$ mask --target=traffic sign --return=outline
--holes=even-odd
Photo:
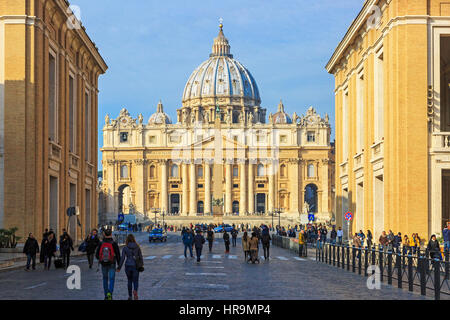
[[[308,216],[308,220],[312,222],[313,221],[315,221],[315,215],[313,214],[309,214]]]
[[[353,218],[353,214],[351,212],[347,212],[345,215],[345,219],[348,221],[351,221]]]
[[[125,218],[123,213],[120,213],[118,216],[118,221],[120,222],[124,221],[124,217]]]

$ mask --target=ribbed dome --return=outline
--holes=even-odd
[[[280,101],[277,113],[274,114],[272,120],[274,125],[275,124],[292,124],[292,120],[290,116],[284,111],[284,106],[282,102],[283,101]]]
[[[209,59],[201,64],[192,74],[186,84],[183,95],[183,104],[192,99],[218,97],[246,98],[250,100],[250,105],[258,106],[261,101],[258,88],[254,79],[248,70],[230,54],[230,46],[223,33],[221,24],[218,37],[214,41],[212,53]]]
[[[157,112],[153,114],[150,118],[148,123],[151,124],[157,124],[155,125],[164,124],[170,124],[172,123],[170,118],[163,110],[163,106],[161,101],[159,101],[157,108]]]

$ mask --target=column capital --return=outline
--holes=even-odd
[[[236,159],[236,162],[239,164],[246,164],[247,162],[247,160],[245,159]]]
[[[119,161],[115,160],[107,160],[107,164],[110,165],[114,165]]]
[[[232,158],[225,158],[227,159],[223,159],[223,162],[228,165],[232,165],[234,163],[234,159]]]
[[[203,161],[205,165],[212,165],[214,163],[214,159],[204,159]]]
[[[157,163],[161,165],[167,165],[167,160],[163,159],[159,159],[155,161],[157,162]]]
[[[330,160],[328,159],[323,159],[321,160],[324,165],[326,165],[330,163]]]

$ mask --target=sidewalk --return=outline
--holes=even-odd
[[[22,253],[0,253],[0,273],[9,271],[14,270],[21,269],[26,267],[27,257]],[[86,254],[82,252],[78,252],[78,250],[76,250],[71,253],[71,257],[73,257],[85,255]],[[36,259],[36,265],[40,265],[39,258],[39,254],[37,254]]]

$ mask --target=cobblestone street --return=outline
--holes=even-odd
[[[266,263],[262,257],[260,265],[245,264],[239,238],[237,248],[232,247],[229,255],[224,255],[224,246],[221,239],[217,239],[211,255],[204,250],[202,263],[198,264],[195,259],[185,259],[183,255],[183,246],[178,235],[170,235],[167,243],[148,243],[146,235],[142,234],[138,236],[143,251],[145,262],[145,271],[141,274],[139,291],[140,299],[163,300],[203,300],[220,299],[229,300],[240,299],[245,300],[298,299],[329,299],[400,300],[425,299],[419,295],[382,284],[382,290],[369,290],[366,286],[366,278],[313,261],[313,256],[306,259],[299,259],[283,249],[271,247],[271,260]],[[81,290],[68,290],[66,284],[68,275],[62,270],[43,271],[41,265],[36,272],[27,272],[23,270],[16,270],[0,274],[0,299],[91,300],[103,300],[103,294],[101,272],[96,272],[96,266],[90,271],[87,265],[87,258],[77,258],[72,259],[72,264],[80,266],[82,271]],[[116,276],[116,284],[114,294],[114,299],[127,299],[127,282],[124,270]]]

